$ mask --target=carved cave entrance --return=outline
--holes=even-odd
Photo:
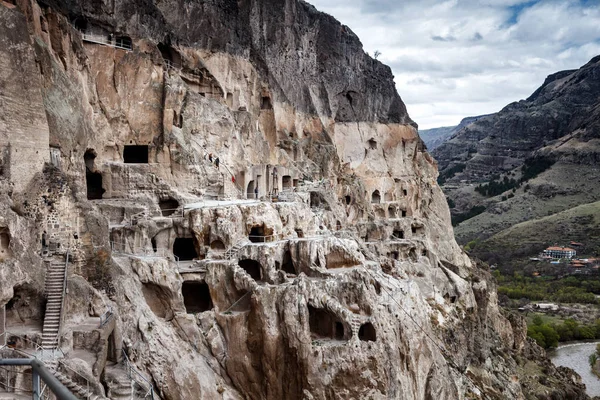
[[[252,180],[248,183],[247,190],[247,198],[250,199],[256,198],[255,193],[255,182],[256,181]]]
[[[184,303],[187,313],[193,314],[207,311],[213,309],[213,304],[208,285],[204,282],[190,281],[185,281],[182,285],[182,294],[184,299]]]
[[[195,246],[194,239],[192,238],[176,238],[174,242],[173,249],[173,254],[178,257],[180,261],[190,261],[196,259],[198,256]]]
[[[9,255],[10,237],[9,229],[5,227],[0,227],[0,260]]]
[[[404,231],[398,229],[393,231],[392,239],[404,239]]]
[[[210,246],[211,250],[219,251],[223,251],[225,250],[225,246],[223,242],[221,240],[217,239],[210,243]]]
[[[344,326],[342,322],[336,318],[333,314],[326,310],[321,308],[315,308],[308,304],[310,330],[313,337],[320,338],[326,338],[338,340],[343,340],[345,337]]]
[[[371,203],[375,203],[377,204],[381,202],[381,196],[379,191],[377,190],[376,190],[372,193],[371,202]]]
[[[282,267],[281,269],[286,273],[295,275],[297,274],[290,251],[288,250],[284,253]]]
[[[262,265],[258,261],[250,259],[244,259],[239,261],[238,265],[243,269],[256,281],[262,281]]]
[[[95,159],[97,155],[93,149],[88,149],[84,155],[84,159],[86,170],[86,176],[87,198],[88,200],[101,199],[105,191],[102,186],[102,175],[98,172],[95,171]]]
[[[376,341],[376,332],[374,326],[369,322],[366,323],[360,326],[358,336],[359,336],[359,340],[364,341]]]
[[[169,199],[159,201],[159,206],[161,210],[162,216],[169,216],[175,213],[176,210],[179,206],[179,202],[176,200],[171,198],[167,198]]]
[[[283,175],[285,176],[282,176],[282,189],[284,190],[292,188],[292,180],[291,176],[287,175]]]
[[[249,236],[249,237],[250,242],[256,243],[260,243],[265,242],[265,231],[264,226],[253,226],[250,231]]]
[[[148,145],[125,145],[124,148],[123,155],[124,163],[143,164],[148,164]]]

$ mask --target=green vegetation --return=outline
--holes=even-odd
[[[438,183],[439,185],[443,185],[446,181],[447,180],[451,178],[458,173],[464,171],[466,167],[466,164],[455,164],[455,165],[447,169],[440,174],[438,178]]]
[[[456,206],[454,201],[451,198],[447,197],[446,197],[449,208],[454,208]]]
[[[539,278],[525,277],[517,272],[511,278],[501,275],[499,271],[493,271],[499,284],[498,293],[505,295],[509,298],[517,300],[526,299],[533,301],[550,301],[568,303],[599,304],[595,294],[600,294],[600,281],[596,276],[595,278],[570,276],[562,279],[555,279],[551,277],[543,277]]]
[[[545,323],[541,317],[536,316],[533,321],[528,327],[527,335],[532,338],[541,346],[545,348],[556,347],[559,341],[585,340],[600,339],[600,319],[591,324],[581,324],[573,319],[569,318],[562,323]]]
[[[460,223],[466,220],[476,216],[482,213],[486,210],[486,206],[473,206],[468,212],[464,213],[454,214],[451,219],[453,224],[451,225],[456,226]]]
[[[597,362],[600,358],[600,344],[597,344],[594,354],[593,352],[589,357],[589,363],[593,373],[597,375],[598,375],[598,371],[596,370],[596,366]]]
[[[491,180],[486,184],[479,184],[474,190],[486,197],[491,197],[499,195],[507,191],[512,189],[513,193],[516,191],[516,188],[520,187],[522,183],[534,178],[551,167],[554,163],[553,159],[543,156],[532,158],[526,159],[521,169],[522,175],[519,180],[513,179],[506,176],[501,180],[499,176],[492,176]],[[503,196],[502,201],[512,197],[510,194],[506,198]],[[529,190],[528,186],[525,191]]]
[[[496,196],[508,190],[513,189],[519,186],[520,184],[517,180],[513,179],[509,179],[508,176],[504,176],[503,180],[493,178],[489,183],[485,184],[481,184],[475,187],[475,191],[485,196],[490,197]]]
[[[531,158],[526,159],[522,168],[522,176],[519,182],[524,182],[534,178],[551,167],[555,162],[551,158],[544,156],[539,157]]]

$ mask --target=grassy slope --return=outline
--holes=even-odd
[[[501,252],[502,258],[508,259],[533,256],[547,246],[555,243],[565,244],[572,240],[581,242],[585,244],[586,253],[593,255],[596,251],[600,251],[600,201],[580,205],[553,215],[524,222],[515,225],[496,234],[475,248],[474,253],[485,258],[489,258],[489,252]]]
[[[484,204],[489,207],[487,211],[458,225],[455,229],[455,234],[459,243],[463,244],[478,238],[484,240],[525,221],[535,221],[554,214],[570,209],[579,205],[600,201],[600,171],[596,165],[578,165],[557,163],[551,168],[516,190],[514,198],[501,201],[502,195],[485,200]],[[556,232],[557,236],[546,235],[543,240],[553,243],[565,241],[561,233]],[[470,196],[462,189],[461,197],[464,199]],[[512,234],[519,236],[517,230],[511,230]],[[530,185],[529,190],[525,191],[526,184]],[[567,214],[557,217],[561,218]]]

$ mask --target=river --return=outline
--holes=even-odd
[[[594,352],[599,341],[593,342],[583,342],[568,344],[560,346],[555,351],[549,351],[548,355],[555,365],[568,367],[576,371],[582,377],[582,381],[586,386],[588,396],[600,396],[600,379],[592,373],[588,360],[589,356]]]

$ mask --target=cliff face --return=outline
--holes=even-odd
[[[1,115],[0,145],[3,150],[0,211],[0,298],[12,347],[26,348],[29,339],[50,348],[59,346],[67,356],[57,367],[75,380],[74,370],[89,379],[96,394],[118,399],[132,392],[123,364],[123,351],[149,382],[137,378],[134,390],[144,394],[152,383],[159,397],[167,399],[450,398],[521,398],[538,390],[569,398],[586,398],[569,373],[545,364],[543,386],[525,370],[525,358],[545,359],[525,339],[524,320],[500,313],[493,284],[484,269],[474,266],[454,242],[445,199],[435,181],[437,170],[394,88],[390,69],[365,55],[354,33],[306,3],[290,0],[282,2],[60,2],[0,4]],[[55,302],[56,278],[67,263],[67,292],[62,307]],[[58,340],[51,332],[59,324]],[[51,317],[60,308],[63,316]]]

